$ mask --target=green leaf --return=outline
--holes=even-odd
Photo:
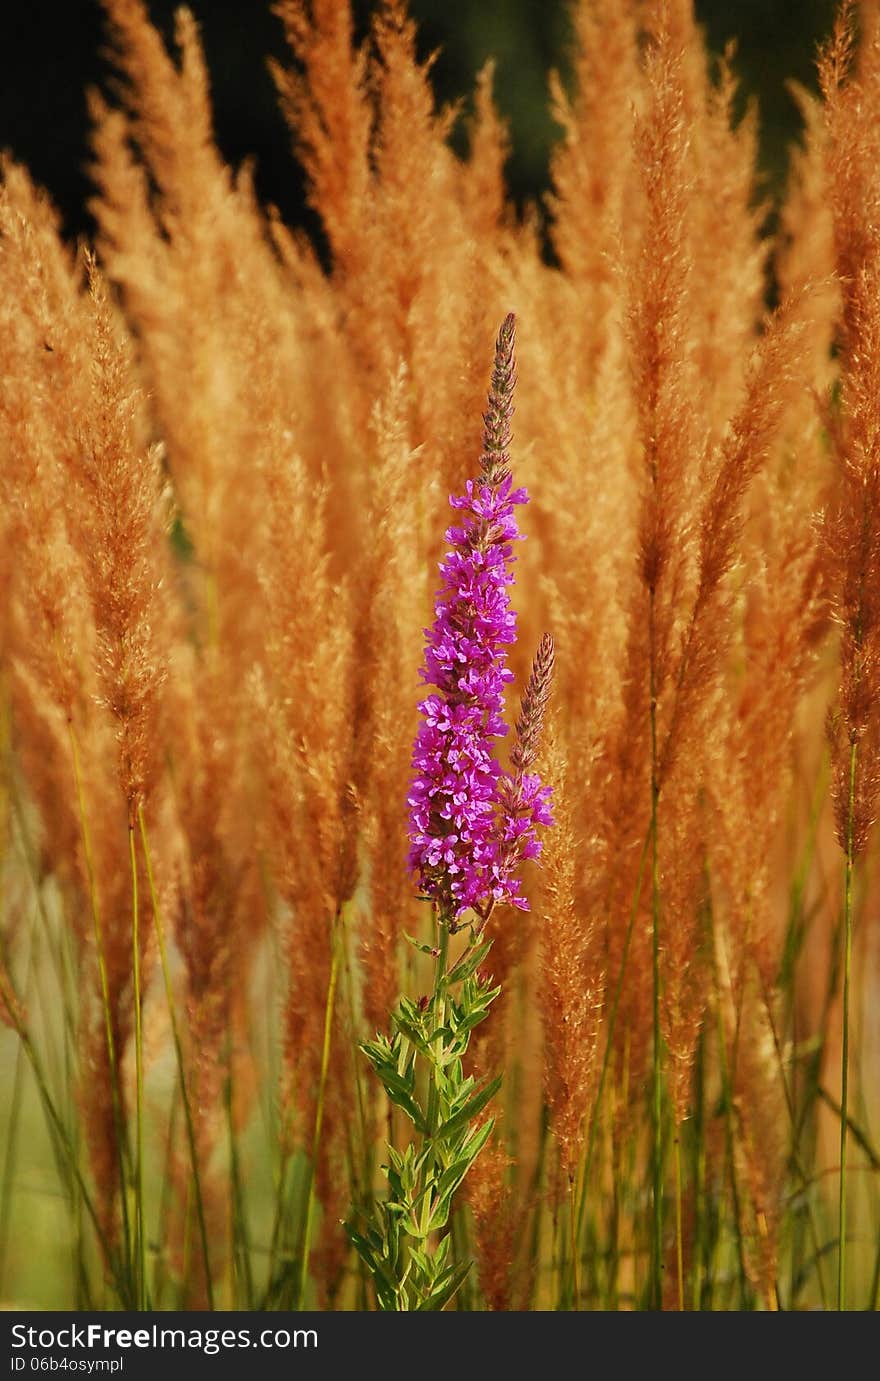
[[[470,1139],[466,1140],[462,1148],[467,1150],[472,1160],[476,1158],[490,1136],[495,1124],[495,1118],[491,1117],[470,1134]]]
[[[445,980],[446,984],[458,983],[472,976],[480,966],[488,954],[491,948],[492,940],[473,946],[469,946],[448,973]]]
[[[375,1069],[391,1101],[409,1116],[418,1131],[424,1132],[426,1128],[424,1114],[414,1095],[414,1074],[411,1069],[408,1076],[400,1075],[394,1067],[382,1066]]]
[[[436,1203],[431,1215],[431,1230],[445,1227],[452,1205],[452,1199],[487,1140],[494,1126],[494,1119],[490,1118],[486,1123],[482,1124],[473,1137],[465,1143],[455,1161],[442,1173],[436,1188]]]
[[[417,1310],[435,1312],[442,1310],[449,1302],[464,1282],[471,1269],[471,1263],[467,1262],[450,1267],[438,1281],[430,1296],[420,1302],[417,1306]]]
[[[436,1134],[435,1140],[443,1140],[447,1139],[477,1116],[501,1087],[502,1077],[498,1076],[470,1098],[464,1106],[460,1109],[441,1126]]]
[[[409,1017],[402,1012],[398,1011],[392,1014],[392,1019],[398,1028],[423,1055],[430,1059],[433,1053],[428,1040],[423,1029],[415,1024]]]
[[[479,1008],[462,1017],[458,1025],[457,1031],[459,1035],[468,1033],[488,1017],[488,1005],[487,1007]]]
[[[438,951],[436,947],[422,943],[409,934],[405,934],[405,939],[418,951],[432,957],[437,957]]]

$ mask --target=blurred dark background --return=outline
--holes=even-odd
[[[110,71],[102,52],[102,21],[99,0],[0,0],[0,146],[28,165],[36,181],[47,187],[62,211],[68,234],[88,231],[88,143],[84,93],[89,84],[105,84]],[[547,112],[546,72],[555,65],[565,70],[568,0],[412,0],[411,9],[420,25],[422,54],[441,49],[432,77],[440,101],[468,96],[477,69],[490,54],[497,58],[496,96],[513,132],[514,152],[508,171],[511,189],[519,204],[546,190],[548,152],[557,131]],[[217,135],[225,157],[235,165],[252,154],[256,160],[258,188],[263,199],[277,204],[290,224],[303,220],[303,189],[266,67],[267,56],[286,57],[280,27],[267,0],[191,0],[190,7],[199,19],[212,77]],[[763,165],[771,191],[782,186],[789,143],[799,130],[797,111],[785,87],[789,78],[813,86],[816,46],[830,30],[836,3],[829,0],[698,0],[697,12],[713,52],[720,52],[730,38],[738,42],[736,65],[746,91],[759,98]],[[150,14],[167,36],[176,4],[173,0],[150,0]],[[375,5],[363,0],[355,7],[364,30]]]

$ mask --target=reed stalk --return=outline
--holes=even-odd
[[[677,1293],[679,1313],[685,1310],[685,1290],[683,1252],[682,1201],[683,1196],[682,1181],[681,1128],[676,1126],[674,1138],[675,1182],[675,1230],[676,1252]]]
[[[663,1183],[663,1082],[661,1016],[659,842],[658,837],[658,814],[659,792],[657,729],[657,698],[655,681],[654,606],[654,592],[652,588],[649,619],[650,675],[651,812],[650,821],[651,859],[651,943],[652,965],[652,1094],[651,1099],[653,1140],[652,1147],[652,1300],[654,1309],[663,1310],[663,1226],[664,1222]]]
[[[839,1244],[837,1290],[837,1307],[839,1311],[847,1309],[846,1263],[847,1259],[847,1155],[849,1088],[850,994],[852,954],[853,916],[854,834],[857,745],[853,738],[849,758],[849,792],[844,879],[844,915],[843,1000],[841,1046],[840,1172],[838,1214],[839,1226]]]
[[[323,1125],[325,1095],[329,1065],[337,984],[339,968],[340,924],[340,911],[336,912],[333,924],[331,938],[331,959],[324,1016],[321,1057],[310,1158],[306,1172],[307,1178],[306,1207],[300,1248],[299,1273],[294,1308],[302,1309],[307,1280],[315,1197],[315,1182]]]
[[[79,818],[86,866],[97,963],[99,972],[103,1021],[107,1050],[118,1169],[125,1258],[128,1271],[132,1266],[132,1238],[127,1187],[128,1181],[128,1141],[124,1114],[117,1053],[113,1031],[113,1016],[91,836],[87,819],[78,740],[72,722],[68,721],[68,736],[75,781]],[[132,1292],[134,1299],[139,1298],[136,1286]]]
[[[135,1203],[135,1237],[137,1258],[136,1289],[137,1309],[144,1310],[147,1306],[144,1164],[144,1116],[143,1109],[144,1087],[140,936],[140,917],[134,821],[130,821],[128,831],[132,886],[132,959],[133,981],[135,1065],[135,1174],[134,1181]]]
[[[137,817],[160,957],[160,961],[170,1022],[188,1145],[205,1280],[205,1287],[209,1311],[214,1311],[214,1286],[211,1268],[211,1261],[194,1121],[187,1083],[185,1061],[169,962],[163,915],[155,881],[151,852],[143,804],[138,807]]]
[[[594,1100],[589,1114],[586,1145],[580,1177],[581,1187],[577,1221],[577,1237],[581,1238],[594,1153],[598,1119],[613,1048],[614,1035],[623,992],[627,965],[634,928],[639,909],[645,868],[652,837],[650,827],[645,836],[641,852],[635,891],[630,910],[621,958],[608,1017],[605,1043]]]
[[[17,1015],[18,1001],[4,974],[0,971],[0,996],[11,1013],[12,1023],[30,1065],[47,1122],[63,1153],[65,1165],[75,1182],[112,1275],[121,1302],[127,1307],[134,1307],[134,1298],[130,1290],[130,1280],[127,1272],[122,1272],[116,1260],[116,1254],[104,1232],[92,1198],[80,1167],[79,1160],[63,1119],[58,1111],[35,1046],[28,1031]]]

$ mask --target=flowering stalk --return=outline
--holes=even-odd
[[[525,772],[534,754],[514,764],[514,774],[504,772],[494,755],[494,740],[507,734],[503,713],[503,688],[514,678],[506,663],[506,647],[516,639],[516,615],[510,606],[508,587],[514,583],[512,542],[520,537],[513,509],[529,500],[524,488],[513,490],[507,452],[515,375],[513,359],[513,317],[509,315],[499,333],[493,381],[485,423],[480,479],[467,482],[465,496],[450,498],[452,507],[465,515],[461,524],[446,531],[451,548],[440,567],[444,582],[435,604],[435,621],[428,634],[422,679],[438,689],[420,704],[422,719],[413,751],[414,778],[410,794],[410,866],[444,922],[457,929],[458,918],[471,909],[484,921],[493,905],[504,902],[528,909],[516,872],[520,860],[540,855],[536,826],[552,824],[548,806],[549,793],[536,775]]]
[[[552,676],[554,649],[550,637],[542,639],[520,712],[509,772],[495,758],[495,740],[505,735],[504,688],[512,679],[505,652],[516,636],[516,616],[509,603],[514,542],[519,536],[514,509],[528,500],[525,489],[513,489],[508,452],[515,380],[514,319],[510,314],[499,331],[478,478],[467,482],[465,495],[449,500],[462,519],[445,534],[451,546],[440,567],[443,582],[435,603],[435,622],[427,631],[423,681],[435,688],[419,705],[421,720],[413,750],[413,777],[410,793],[410,869],[435,910],[436,944],[416,946],[436,961],[432,996],[402,1000],[392,1016],[393,1033],[362,1046],[390,1099],[411,1121],[418,1136],[401,1151],[389,1146],[388,1194],[364,1232],[348,1224],[349,1236],[371,1272],[383,1310],[442,1309],[465,1279],[471,1263],[452,1261],[447,1227],[452,1198],[491,1133],[494,1120],[477,1121],[501,1084],[500,1078],[480,1085],[463,1071],[471,1031],[483,1020],[499,991],[482,973],[492,943],[481,936],[498,903],[529,909],[517,870],[522,860],[540,856],[538,827],[552,824],[548,788],[532,773]],[[452,967],[448,967],[450,935],[468,928],[468,944]]]

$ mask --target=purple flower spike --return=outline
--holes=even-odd
[[[508,733],[504,717],[504,687],[513,679],[506,660],[506,648],[516,640],[516,616],[507,593],[514,582],[512,543],[520,537],[514,509],[529,501],[525,489],[512,489],[507,452],[515,377],[513,316],[507,317],[499,335],[485,427],[480,479],[467,481],[465,496],[449,498],[461,519],[445,533],[451,547],[440,566],[443,584],[436,598],[434,626],[426,630],[425,664],[420,675],[437,690],[420,703],[421,722],[413,749],[414,777],[408,799],[410,810],[410,865],[424,893],[434,900],[442,914],[452,920],[471,908],[483,917],[493,905],[505,902],[528,909],[516,871],[519,860],[540,855],[536,826],[553,824],[548,803],[550,792],[535,775],[523,772],[522,727],[526,721],[530,743],[536,741],[541,728],[528,706],[534,702],[540,720],[547,699],[552,663],[552,642],[542,640],[544,676],[540,693],[533,693],[540,651],[518,722],[513,774],[503,771],[493,753],[494,741]]]

